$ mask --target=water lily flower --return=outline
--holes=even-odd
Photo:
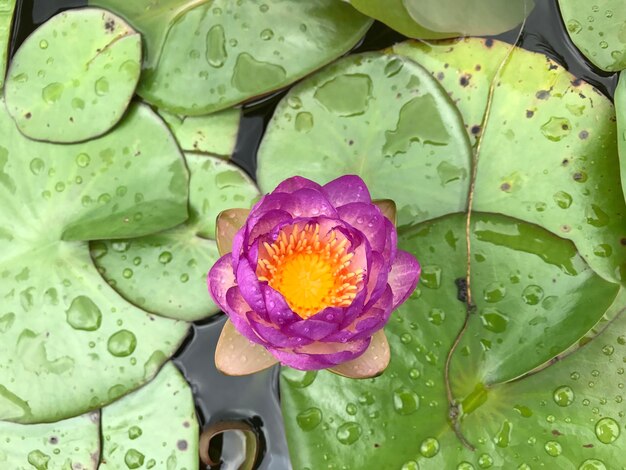
[[[397,235],[395,227],[395,204],[390,200],[372,201],[367,187],[360,177],[347,175],[322,186],[301,176],[284,180],[273,192],[264,196],[251,210],[235,209],[222,212],[217,219],[217,239],[221,257],[208,273],[208,285],[211,296],[229,318],[224,327],[216,349],[215,360],[218,369],[229,375],[244,375],[262,370],[279,362],[299,370],[327,369],[344,376],[363,378],[379,375],[389,363],[390,351],[383,329],[391,314],[415,290],[421,267],[411,254],[397,249]]]

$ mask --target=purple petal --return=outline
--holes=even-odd
[[[306,188],[298,190],[291,194],[285,193],[272,193],[264,197],[259,205],[255,206],[251,213],[252,218],[273,210],[282,210],[287,212],[294,217],[312,217],[325,216],[333,218],[337,218],[337,214],[334,208],[322,192],[309,188]]]
[[[353,175],[345,175],[334,180],[323,186],[323,192],[331,203],[337,208],[344,205],[355,202],[370,203],[371,197],[368,189],[365,183],[359,176]]]
[[[386,288],[390,269],[390,266],[383,256],[377,252],[372,252],[370,256],[371,262],[370,269],[368,274],[367,293],[365,308],[366,310],[376,303],[384,292]]]
[[[255,333],[251,327],[247,318],[247,313],[251,311],[250,307],[242,296],[238,286],[234,286],[229,289],[226,294],[227,307],[223,309],[238,332],[249,340],[268,347],[267,343]]]
[[[259,337],[273,347],[282,348],[293,348],[306,345],[312,343],[313,340],[293,335],[287,334],[274,324],[265,320],[254,311],[249,311],[246,315],[251,328]]]
[[[338,364],[349,361],[363,354],[371,342],[371,338],[345,343],[325,343],[315,342],[307,346],[293,350],[287,350],[272,348],[267,349],[283,364],[299,370],[317,370],[332,367]]]
[[[415,288],[419,279],[421,271],[421,267],[415,257],[406,251],[398,250],[397,255],[390,272],[388,282],[393,292],[393,304],[392,308],[395,309],[401,304],[406,301]]]
[[[250,217],[248,224],[249,231],[248,240],[248,245],[261,236],[271,232],[278,226],[282,226],[293,221],[293,219],[289,213],[283,210],[272,210],[265,213],[259,217]]]
[[[388,225],[389,221],[385,218],[377,207],[372,204],[358,203],[351,203],[338,208],[337,211],[342,220],[363,233],[369,242],[373,251],[384,252],[387,241],[388,233]]]
[[[297,321],[301,320],[301,317],[291,310],[291,309],[284,298],[284,296],[270,286],[264,283],[261,284],[261,289],[265,299],[265,303],[267,311],[267,320],[278,326],[287,326]]]
[[[280,193],[278,192],[292,193],[300,189],[308,188],[320,191],[323,189],[319,184],[312,181],[306,178],[299,176],[294,176],[283,181],[276,187],[272,193]]]
[[[316,320],[309,318],[310,319],[301,320],[293,323],[285,328],[286,333],[295,335],[315,341],[322,340],[330,334],[336,332],[340,325],[337,323],[321,320]]]
[[[242,295],[252,310],[265,316],[267,312],[266,311],[265,300],[262,293],[260,283],[255,272],[246,258],[241,257],[238,264],[236,279]]]
[[[235,278],[231,262],[232,255],[230,253],[221,257],[213,266],[210,270],[207,277],[207,283],[209,292],[215,302],[222,310],[226,310],[227,303],[226,300],[226,294],[228,290],[236,284]]]
[[[387,322],[392,311],[392,304],[393,294],[391,289],[388,285],[385,291],[376,304],[371,307],[360,315],[352,320],[352,322],[336,333],[328,336],[325,341],[335,341],[339,342],[360,339],[372,336],[375,332],[383,328]]]

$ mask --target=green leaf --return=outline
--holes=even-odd
[[[454,0],[394,0],[383,2],[376,0],[348,0],[352,5],[360,11],[383,22],[392,28],[409,37],[425,39],[437,39],[469,35],[492,35],[499,34],[512,29],[523,21],[534,8],[534,0],[514,0],[510,1],[494,0],[467,0],[461,3]]]
[[[208,270],[219,258],[215,236],[215,222],[218,214],[225,209],[235,207],[249,207],[259,195],[258,189],[249,177],[237,167],[219,158],[200,154],[186,153],[186,159],[191,175],[189,189],[190,197],[189,206],[191,215],[188,222],[170,230],[140,238],[114,241],[98,241],[91,244],[92,256],[101,273],[114,289],[131,302],[146,310],[172,318],[193,321],[215,314],[220,310],[211,300],[206,287],[206,278]]]
[[[14,12],[16,4],[16,0],[3,0],[0,4],[0,89],[1,91],[4,85],[6,68],[8,61],[8,50],[10,43]]]
[[[623,283],[626,279],[626,252],[623,245],[626,233],[623,220],[626,209],[621,188],[614,107],[609,100],[590,85],[574,77],[546,56],[518,49],[514,50],[497,80],[487,124],[481,122],[486,108],[490,82],[495,77],[497,60],[504,57],[509,46],[492,40],[466,39],[453,44],[448,42],[437,44],[406,43],[394,48],[393,53],[404,55],[420,63],[441,80],[442,84],[459,103],[465,122],[481,138],[474,207],[478,211],[501,213],[540,225],[564,238],[572,240],[581,254],[592,267],[605,278]],[[519,70],[525,70],[524,79],[520,80]]]
[[[219,156],[228,159],[234,153],[241,117],[241,110],[237,108],[232,108],[224,111],[204,116],[178,116],[159,109],[158,112],[165,121],[177,140],[182,150],[189,152],[201,152]]]
[[[324,183],[345,174],[359,174],[367,184],[374,198],[393,199],[397,205],[399,225],[410,224],[464,210],[469,185],[471,149],[459,115],[445,92],[423,68],[408,59],[375,53],[350,56],[339,61],[294,87],[279,104],[259,149],[257,178],[262,192],[271,191],[281,180],[294,175],[300,175]]]
[[[404,231],[399,238],[400,248],[413,252],[423,265],[421,285],[391,319],[385,330],[392,350],[390,367],[377,379],[358,381],[345,379],[327,372],[305,373],[283,368],[281,380],[281,400],[294,469],[327,467],[428,469],[455,468],[465,460],[473,465],[458,468],[488,468],[490,460],[498,467],[515,461],[514,469],[525,460],[529,465],[555,462],[541,447],[553,437],[549,429],[535,447],[528,445],[528,432],[537,432],[548,425],[543,409],[563,380],[552,372],[554,365],[539,374],[513,382],[499,383],[529,371],[582,336],[601,317],[620,287],[605,281],[587,267],[570,242],[557,237],[541,228],[498,215],[474,213],[472,227],[472,290],[476,305],[469,317],[468,330],[452,353],[451,394],[459,408],[449,408],[445,375],[447,357],[466,318],[466,273],[465,214],[448,216]],[[574,435],[571,446],[563,446],[562,455],[603,458],[610,454],[584,448]],[[450,411],[460,414],[460,429],[471,444],[479,448],[475,453],[465,449],[450,426]],[[521,395],[512,397],[510,391],[533,380],[532,392],[543,399],[528,403]],[[617,418],[621,406],[609,396],[603,412]],[[593,399],[595,390],[579,388],[576,400]],[[587,416],[569,416],[593,431]],[[493,419],[490,413],[507,411],[506,421]],[[570,357],[572,361],[588,351],[588,346]],[[489,417],[489,433],[485,434],[484,417]],[[615,369],[621,361],[619,351],[615,351]],[[617,382],[619,374],[610,373],[611,380]],[[554,464],[553,468],[579,468]],[[535,417],[529,424],[528,413]]]
[[[352,48],[365,33],[371,24],[371,20],[357,12],[348,4],[334,0],[316,0],[304,2],[297,0],[284,0],[268,3],[258,0],[235,3],[224,0],[204,3],[180,15],[172,24],[163,43],[157,66],[145,69],[137,91],[146,101],[170,112],[186,115],[201,115],[211,113],[268,93],[288,85],[337,58]],[[135,10],[125,15],[131,24],[135,24]],[[110,6],[124,16],[125,11],[115,9],[117,0]],[[98,4],[106,6],[110,1],[98,0]]]
[[[102,429],[103,443],[102,450],[103,462],[100,469],[144,468],[173,469],[181,468],[194,469],[198,468],[198,450],[199,428],[196,416],[192,391],[182,375],[172,363],[167,363],[151,383],[102,410]]]
[[[128,19],[137,30],[142,34],[144,45],[144,56],[143,67],[148,69],[156,67],[162,47],[171,26],[175,22],[187,11],[203,4],[210,4],[211,0],[136,0],[132,1],[122,0],[88,0],[90,5],[104,8],[116,13]]]
[[[122,117],[132,97],[139,78],[141,55],[141,40],[139,35],[120,18],[100,9],[78,9],[58,14],[35,31],[23,44],[15,55],[9,71],[5,93],[7,108],[22,133],[33,139],[57,142],[74,142],[86,140],[103,134],[113,127]]]
[[[620,169],[622,189],[626,198],[626,165],[623,163],[626,162],[626,74],[620,74],[617,88],[615,94],[615,100],[617,124],[617,139],[619,156],[621,164]]]
[[[588,2],[584,0],[559,0],[558,4],[568,33],[572,41],[585,57],[598,67],[605,71],[614,72],[626,69],[626,18],[624,14],[624,4],[622,0],[606,0],[602,2]]]
[[[186,172],[184,163],[173,139],[159,118],[145,106],[133,106],[125,119],[114,131],[99,139],[77,145],[57,145],[32,141],[21,135],[6,112],[0,112],[0,134],[4,136],[0,149],[0,261],[2,271],[0,321],[0,419],[24,423],[56,421],[98,408],[151,379],[162,363],[175,352],[188,330],[187,324],[151,316],[124,301],[107,285],[93,266],[85,239],[139,235],[165,229],[186,219]]]
[[[26,469],[46,470],[91,469],[95,470],[98,466],[100,453],[100,425],[99,413],[95,412],[83,415],[56,423],[46,424],[24,425],[0,421],[0,464],[2,468],[19,470]]]

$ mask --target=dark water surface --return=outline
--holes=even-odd
[[[216,371],[213,361],[214,349],[225,319],[222,314],[208,321],[195,324],[190,336],[175,357],[175,361],[192,386],[199,416],[202,425],[222,420],[242,419],[248,421],[262,436],[262,457],[258,468],[265,470],[288,470],[290,466],[280,411],[278,391],[278,368],[249,377],[239,378],[225,377]],[[537,6],[528,19],[520,40],[521,47],[533,51],[544,53],[566,67],[570,72],[595,86],[612,99],[617,83],[617,74],[611,74],[598,70],[581,55],[569,39],[558,10],[557,0],[536,0]],[[246,105],[233,160],[253,177],[256,169],[256,152],[266,126],[278,102],[286,92],[278,92],[255,103]],[[70,8],[85,6],[86,0],[18,0],[17,12],[11,49],[12,53],[36,27],[58,12]],[[405,37],[376,22],[355,51],[360,52],[380,49],[405,39]],[[518,35],[517,30],[497,37],[508,42],[514,42]],[[221,470],[230,470],[228,464],[223,464]]]

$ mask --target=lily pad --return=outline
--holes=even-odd
[[[6,112],[0,112],[0,134],[4,136],[0,149],[0,196],[4,202],[0,207],[0,264],[2,268],[0,327],[0,419],[25,423],[57,421],[99,408],[151,379],[163,362],[175,351],[187,332],[188,324],[151,316],[126,302],[104,282],[91,261],[86,240],[122,236],[138,236],[177,225],[186,218],[186,169],[175,142],[160,119],[148,107],[135,105],[115,131],[99,139],[76,145],[56,145],[29,140],[20,133]]]
[[[101,469],[144,468],[198,469],[198,449],[199,429],[191,389],[177,368],[171,363],[167,363],[151,383],[103,409],[102,414],[102,431],[103,441]]]
[[[588,2],[584,0],[559,0],[558,4],[569,35],[572,41],[585,57],[602,70],[614,72],[626,69],[626,18],[623,0],[606,0],[602,2]]]
[[[8,61],[8,52],[11,36],[14,12],[16,4],[16,0],[4,0],[0,6],[0,90],[3,88],[4,84],[6,68]]]
[[[237,108],[232,108],[224,111],[204,116],[180,116],[160,110],[157,111],[165,121],[177,140],[183,151],[206,153],[228,159],[234,153],[241,117],[241,110]]]
[[[304,2],[297,0],[284,0],[269,2],[258,0],[235,3],[225,0],[204,2],[182,14],[171,25],[159,54],[158,65],[145,70],[137,91],[146,101],[170,112],[186,115],[201,115],[214,112],[285,87],[347,52],[360,40],[371,24],[371,20],[359,13],[346,3],[334,0],[316,0]],[[131,24],[135,24],[136,13],[127,8],[116,10],[117,1],[98,0],[99,5],[109,7],[126,17]],[[167,10],[157,8],[155,14],[168,14]],[[144,0],[141,4],[146,6],[148,2]]]
[[[212,266],[219,257],[215,236],[215,222],[218,214],[223,210],[234,207],[249,207],[259,195],[258,190],[250,178],[239,168],[219,158],[200,154],[186,153],[185,157],[191,174],[189,193],[190,218],[188,222],[176,228],[145,237],[125,240],[93,242],[91,246],[92,257],[105,279],[124,297],[145,310],[172,318],[193,321],[215,314],[220,310],[208,296],[206,288],[207,267]]]
[[[0,421],[0,467],[7,469],[67,470],[72,469],[97,470],[100,454],[100,417],[98,411],[55,423],[45,424],[24,425]]]
[[[469,315],[468,329],[451,355],[450,381],[446,380],[446,361],[467,316],[465,214],[452,215],[414,227],[399,235],[400,248],[412,251],[423,263],[422,284],[392,317],[385,330],[391,346],[391,364],[381,377],[365,381],[347,380],[327,372],[312,374],[283,369],[281,380],[281,396],[293,468],[316,468],[329,465],[356,468],[496,468],[504,466],[551,464],[553,468],[577,468],[587,458],[598,458],[608,462],[626,448],[624,438],[604,448],[586,448],[582,435],[593,437],[595,423],[608,414],[624,424],[624,418],[618,416],[621,405],[600,388],[588,387],[586,376],[575,393],[581,412],[573,414],[568,402],[568,390],[557,390],[566,383],[560,364],[518,381],[498,383],[533,369],[533,364],[550,359],[555,352],[576,341],[600,318],[620,287],[604,280],[590,270],[569,241],[560,239],[542,228],[497,215],[474,213],[472,228],[472,291],[476,306]],[[619,382],[620,351],[584,356],[605,346],[602,336],[583,348],[564,361],[579,365],[567,365],[567,376],[587,361],[612,364],[606,374],[608,381]],[[568,436],[559,453],[564,457],[554,461],[552,440],[556,439],[553,428]],[[458,428],[468,445],[477,447],[475,453],[465,448],[452,428]],[[590,421],[592,410],[604,396],[603,412]],[[566,300],[588,294],[591,305]],[[557,426],[550,410],[561,407]],[[516,389],[532,390],[530,401]],[[619,324],[614,331],[623,331],[623,315]],[[622,395],[614,383],[611,394]],[[577,424],[564,430],[568,419]],[[455,404],[450,408],[448,392]],[[577,464],[568,467],[566,458]]]
[[[415,223],[465,209],[470,177],[471,149],[458,112],[445,92],[428,72],[411,60],[377,53],[371,53],[344,58],[292,88],[285,98],[279,103],[259,149],[257,179],[262,192],[271,191],[281,180],[298,174],[323,184],[344,174],[359,174],[367,184],[374,198],[392,198],[398,206],[398,225]]]
[[[131,27],[120,18],[104,10],[98,9],[78,9],[60,13],[40,27],[27,39],[16,53],[9,70],[5,93],[7,107],[21,132],[32,139],[66,143],[86,140],[101,135],[111,129],[122,117],[132,97],[140,75],[141,51],[141,37]]]
[[[486,212],[498,212],[540,225],[562,237],[572,240],[581,254],[593,269],[608,279],[621,282],[626,281],[626,225],[623,218],[626,212],[621,186],[614,107],[610,101],[590,85],[574,77],[546,56],[516,48],[498,77],[487,123],[477,117],[485,114],[489,84],[495,77],[494,59],[489,56],[503,57],[510,46],[492,40],[468,39],[452,45],[448,43],[426,45],[412,42],[394,48],[393,53],[402,54],[422,64],[435,75],[458,102],[465,121],[481,141],[475,193],[474,209]],[[519,78],[519,70],[525,70],[524,79]]]
[[[492,35],[499,34],[512,29],[521,23],[530,13],[534,7],[534,0],[514,0],[510,1],[492,0],[467,0],[461,3],[454,0],[394,0],[383,2],[376,0],[348,0],[352,5],[360,11],[379,20],[405,35],[415,38],[428,39],[437,39],[469,35]]]
[[[626,162],[626,74],[620,74],[618,85],[615,94],[615,100],[618,135],[617,136],[618,149],[620,160],[622,164],[620,168],[622,185],[622,189],[626,198],[626,165],[623,163]]]

